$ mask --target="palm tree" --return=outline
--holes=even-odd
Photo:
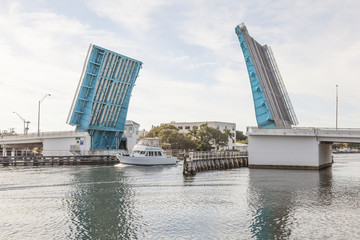
[[[224,133],[232,140],[233,140],[233,135],[230,130],[231,129],[226,129],[228,128],[224,129]]]

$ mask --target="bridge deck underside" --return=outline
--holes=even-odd
[[[334,142],[351,143],[360,143],[360,137],[355,138],[345,137],[338,137],[332,136],[334,137],[317,137],[318,141],[323,142],[329,142],[333,143]]]

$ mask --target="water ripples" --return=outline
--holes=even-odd
[[[30,167],[0,168],[0,239],[252,239],[355,239],[359,236],[360,194],[359,183],[360,155],[344,156],[335,157],[334,167],[320,171],[272,170],[246,168],[223,171],[200,172],[195,176],[182,176],[182,167],[130,167],[96,166],[47,167],[43,168]]]

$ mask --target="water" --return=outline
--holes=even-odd
[[[73,166],[49,167],[12,167],[0,168],[0,239],[360,239],[360,154],[335,155],[335,163],[332,168],[319,171],[305,170],[269,170],[244,168],[222,171],[201,172],[194,176],[183,177],[182,166],[158,167]]]

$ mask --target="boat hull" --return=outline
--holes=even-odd
[[[163,165],[172,165],[176,164],[177,160],[176,158],[172,157],[141,157],[125,156],[117,155],[118,160],[123,164],[139,165],[144,166]]]

